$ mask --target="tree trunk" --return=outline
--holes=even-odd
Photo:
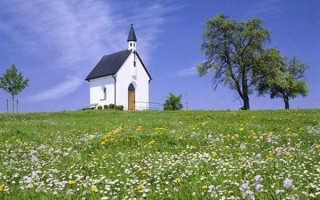
[[[14,112],[14,95],[12,95],[12,112]]]
[[[289,109],[289,97],[288,96],[284,96],[285,109]]]
[[[243,106],[243,110],[250,110],[250,106],[249,99],[248,95],[244,95],[243,101],[244,105]]]

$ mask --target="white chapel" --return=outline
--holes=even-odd
[[[149,109],[149,84],[151,80],[151,77],[137,51],[137,40],[132,23],[131,25],[127,41],[128,43],[128,49],[103,56],[86,78],[86,79],[90,84],[90,105],[100,106],[112,104],[124,106],[124,110],[142,110]]]

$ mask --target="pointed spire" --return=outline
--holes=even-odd
[[[131,41],[135,41],[136,43],[137,39],[134,31],[133,24],[131,24],[131,25],[128,37],[127,42]]]

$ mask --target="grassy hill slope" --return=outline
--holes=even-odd
[[[0,199],[125,199],[139,198],[156,199],[221,199],[225,197],[232,199],[280,199],[285,198],[320,199],[320,110],[263,111],[189,111],[169,112],[157,111],[135,112],[123,112],[96,110],[89,111],[42,113],[0,114]]]

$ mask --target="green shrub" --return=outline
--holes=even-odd
[[[109,108],[108,105],[104,105],[104,109],[108,109]]]
[[[109,104],[109,108],[112,109],[116,108],[115,107],[115,104]]]
[[[102,108],[102,106],[98,106],[97,109],[101,110]]]
[[[164,110],[180,110],[184,107],[183,106],[181,102],[182,95],[175,96],[174,94],[170,92],[169,95],[166,100],[164,104],[163,103]]]
[[[118,105],[114,107],[116,108],[114,109],[122,111],[124,108],[124,106],[122,105]]]

